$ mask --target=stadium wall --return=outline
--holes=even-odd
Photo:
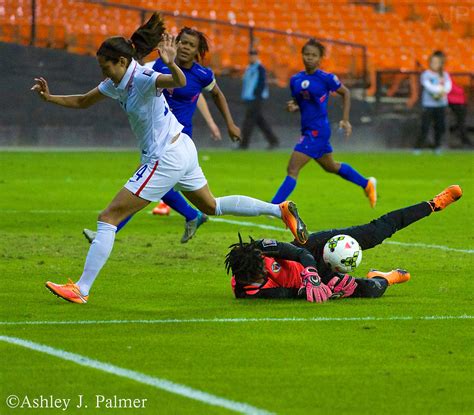
[[[28,47],[0,42],[0,52],[3,58],[0,63],[1,76],[0,115],[0,146],[83,147],[135,147],[135,140],[130,130],[126,116],[117,104],[110,101],[104,101],[87,110],[74,110],[46,104],[30,91],[34,77],[41,76],[47,78],[52,93],[68,94],[85,92],[95,87],[103,77],[94,57],[75,55],[59,50]],[[410,147],[418,130],[418,116],[416,112],[401,115],[374,117],[372,106],[363,101],[352,99],[351,119],[354,129],[353,137],[347,141],[336,130],[341,111],[340,99],[333,98],[330,103],[330,118],[333,122],[333,143],[338,150],[358,151],[381,150],[388,148]],[[264,112],[281,140],[281,147],[292,147],[299,136],[299,116],[285,112],[285,103],[290,97],[287,88],[271,87],[271,99],[267,101]],[[195,115],[194,139],[199,147],[230,148],[234,146],[227,138],[225,126],[213,103],[209,102],[210,109],[219,125],[224,139],[219,144],[212,141],[208,130],[200,114]],[[218,82],[227,98],[236,123],[241,126],[245,109],[240,100],[241,80],[228,77],[219,77]],[[250,148],[265,148],[267,144],[256,129]]]

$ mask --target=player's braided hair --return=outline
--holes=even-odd
[[[227,273],[231,272],[234,276],[237,282],[247,284],[254,282],[265,275],[262,251],[256,247],[257,242],[250,237],[250,243],[244,243],[239,232],[239,242],[229,246],[231,249],[226,256],[225,265]]]
[[[162,38],[165,28],[164,21],[160,13],[155,12],[148,21],[138,28],[128,40],[122,36],[116,36],[108,38],[102,43],[97,52],[97,56],[102,56],[108,60],[117,63],[120,57],[124,57],[130,62],[132,58],[139,61],[149,54],[151,51],[155,49]]]
[[[180,41],[183,34],[187,34],[198,38],[198,58],[200,62],[203,60],[206,54],[209,50],[209,46],[207,37],[204,33],[192,28],[185,26],[179,33],[176,38],[177,42]]]
[[[324,57],[325,53],[325,47],[324,45],[313,38],[310,38],[303,46],[301,52],[304,53],[306,47],[308,46],[312,46],[318,48],[321,57]]]

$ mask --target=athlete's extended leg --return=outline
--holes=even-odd
[[[354,292],[349,298],[377,298],[382,296],[385,292],[389,284],[386,279],[377,277],[377,278],[368,279],[360,278],[356,278],[357,286]]]
[[[299,216],[296,207],[293,202],[286,201],[276,205],[246,196],[238,195],[215,198],[212,194],[207,184],[203,188],[193,191],[183,192],[186,197],[197,207],[206,214],[219,216],[223,215],[250,216],[269,215],[281,218],[291,231],[298,241],[305,243],[307,239],[307,231],[304,223]]]
[[[187,243],[196,233],[199,227],[208,220],[207,215],[206,215],[190,206],[182,195],[178,192],[172,189],[161,199],[173,209],[185,217],[185,229],[180,243]]]
[[[99,215],[98,222],[97,234],[89,250],[86,260],[83,273],[77,284],[83,294],[87,295],[92,284],[108,258],[112,249],[114,243],[116,227],[123,219],[137,212],[147,206],[150,202],[135,195],[127,189],[122,188],[105,210]]]
[[[181,194],[172,189],[167,194],[163,196],[162,200],[169,206],[180,214],[185,217],[186,221],[190,221],[196,219],[199,211],[190,206]]]
[[[335,161],[333,157],[333,153],[327,153],[315,160],[326,172],[337,174],[341,177],[361,187],[367,196],[372,207],[374,207],[377,201],[376,184],[376,180],[373,178],[366,178],[363,176],[348,164]]]
[[[85,228],[84,230],[83,228],[83,234],[87,240],[91,243],[92,243],[96,236],[97,232],[90,229]],[[133,215],[129,215],[128,217],[123,220],[117,225],[116,229],[116,233],[117,233],[132,219]]]
[[[418,204],[388,213],[366,224],[347,228],[342,228],[319,232],[315,234],[310,235],[307,246],[311,246],[312,240],[318,240],[318,245],[324,245],[327,240],[336,235],[341,234],[345,234],[351,236],[358,241],[363,250],[369,249],[380,244],[386,239],[390,237],[396,232],[417,221],[431,214],[433,210],[428,202],[422,202]]]
[[[390,212],[372,221],[368,224],[346,228],[334,229],[311,234],[305,247],[312,252],[320,250],[327,240],[336,235],[341,234],[346,234],[356,239],[363,250],[372,248],[377,245],[381,244],[384,240],[390,237],[396,232],[429,215],[433,212],[441,210],[445,208],[457,200],[462,196],[462,189],[457,185],[452,185],[447,188],[428,202],[422,202],[415,205]]]
[[[296,186],[297,179],[299,172],[312,158],[307,155],[297,151],[293,151],[290,158],[287,168],[287,175],[270,203],[277,204],[281,203],[286,200],[292,192]]]
[[[388,286],[404,283],[410,280],[410,275],[407,271],[398,269],[387,272],[382,272],[373,270],[368,273],[367,278],[356,278],[357,287],[351,297],[360,298],[377,298],[382,296],[385,292]]]
[[[182,244],[187,242],[195,235],[198,228],[208,220],[207,216],[190,206],[181,194],[171,189],[162,199],[166,204],[186,218],[185,229],[181,240]],[[84,229],[83,233],[86,239],[91,243],[96,238],[96,232],[89,229]],[[129,222],[133,215],[130,215],[118,224],[116,232],[117,233]]]
[[[106,262],[112,250],[114,242],[117,226],[123,219],[137,212],[147,206],[150,202],[135,195],[126,188],[122,188],[109,205],[98,217],[97,233],[93,242],[90,247],[85,263],[83,272],[79,280],[76,284],[71,283],[64,285],[59,285],[48,281],[46,284],[47,288],[57,295],[71,302],[83,303],[87,302],[89,290],[101,269]]]
[[[333,157],[333,153],[328,153],[315,160],[326,172],[337,174],[346,180],[351,182],[365,189],[368,183],[368,179],[363,176],[354,169],[348,164],[335,161]]]

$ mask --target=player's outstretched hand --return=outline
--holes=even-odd
[[[48,99],[50,95],[48,84],[46,80],[44,78],[40,77],[41,78],[35,78],[35,83],[31,89],[33,91],[37,92],[38,94],[43,100],[48,101]]]
[[[339,123],[339,128],[345,131],[345,137],[349,137],[351,135],[352,131],[352,127],[349,121],[341,120]]]
[[[320,303],[326,301],[330,298],[332,293],[328,286],[322,283],[318,273],[316,269],[312,267],[307,267],[301,272],[302,282],[301,290],[306,289],[306,297],[307,301]]]
[[[329,281],[328,286],[332,293],[330,298],[333,299],[348,297],[352,295],[357,287],[357,283],[354,278],[347,274],[342,278],[334,277]]]
[[[294,100],[289,100],[291,101],[287,101],[287,111],[291,112],[295,112],[299,110],[299,106],[298,105]]]
[[[241,132],[239,127],[234,124],[228,127],[228,132],[230,139],[234,142],[240,141],[241,139]]]
[[[162,61],[167,65],[174,62],[177,52],[177,46],[175,37],[167,33],[164,33],[162,39],[158,45],[158,48]]]

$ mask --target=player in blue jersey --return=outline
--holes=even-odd
[[[176,118],[184,127],[182,132],[192,138],[192,119],[198,103],[202,90],[209,91],[217,107],[225,120],[231,140],[236,141],[240,140],[240,130],[234,122],[225,97],[217,84],[212,69],[200,65],[197,61],[202,61],[209,48],[207,40],[203,33],[185,26],[176,37],[177,47],[176,63],[186,76],[186,86],[181,88],[164,89],[163,93],[170,108]],[[188,242],[195,234],[201,224],[207,221],[207,215],[189,205],[181,194],[172,189],[161,199],[165,203],[186,218],[184,234],[181,239],[182,244]],[[169,74],[170,70],[160,57],[153,65],[153,70],[160,73]],[[95,232],[85,228],[83,233],[90,243],[95,239]],[[214,137],[219,137],[219,129],[212,129],[210,114],[206,120],[210,126]],[[132,218],[128,217],[117,226],[117,233]],[[153,212],[159,212],[160,208],[156,206]]]
[[[325,47],[314,39],[309,39],[302,49],[302,53],[305,70],[294,75],[290,81],[290,88],[293,99],[286,104],[289,112],[301,111],[301,139],[294,149],[288,164],[286,177],[272,200],[276,204],[286,199],[295,188],[299,171],[313,158],[326,172],[337,174],[343,178],[363,188],[373,208],[376,204],[377,198],[375,178],[366,178],[360,174],[348,164],[335,161],[333,157],[333,151],[330,141],[331,131],[327,111],[327,104],[330,94],[334,92],[343,97],[343,118],[338,125],[344,131],[347,137],[351,134],[352,128],[349,121],[350,101],[350,92],[339,80],[335,75],[319,70],[320,62],[324,55]]]

